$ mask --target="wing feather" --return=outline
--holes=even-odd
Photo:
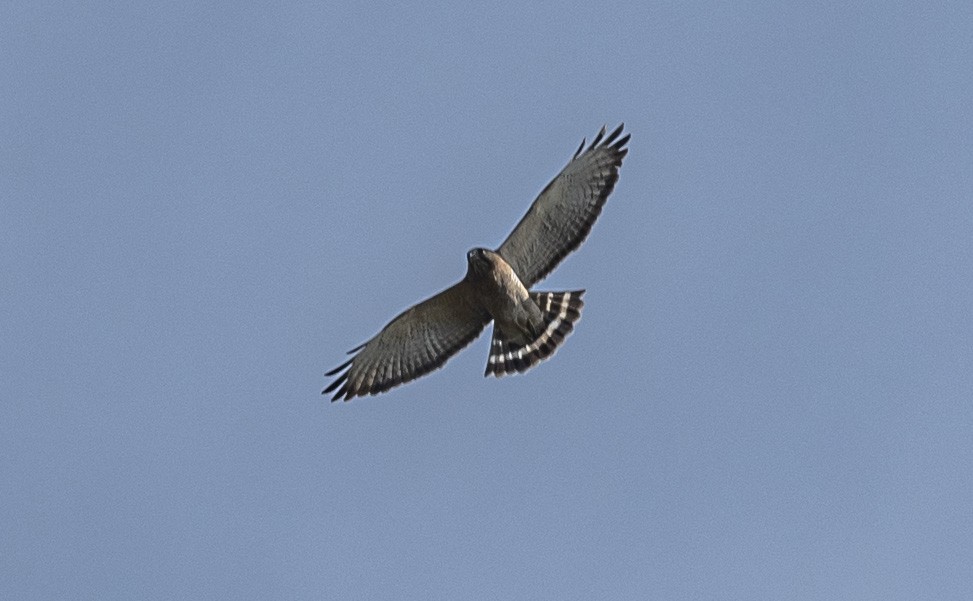
[[[528,289],[549,274],[567,254],[578,248],[587,236],[618,179],[618,171],[628,150],[626,146],[630,138],[628,134],[622,136],[623,123],[606,136],[604,126],[586,149],[584,140],[570,162],[541,192],[525,215],[497,251],[513,268]]]
[[[470,284],[464,280],[403,312],[385,326],[382,331],[369,341],[353,350],[354,357],[326,374],[337,378],[322,392],[326,394],[336,391],[332,400],[376,394],[419,377],[442,366],[448,359],[475,339],[490,320],[490,315],[477,300]]]

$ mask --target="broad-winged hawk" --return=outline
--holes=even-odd
[[[332,400],[377,394],[433,371],[476,338],[492,319],[495,325],[485,374],[499,376],[526,371],[554,353],[579,320],[584,290],[560,292],[536,292],[529,289],[552,271],[561,260],[583,242],[615,185],[630,135],[622,136],[623,124],[606,136],[604,126],[586,149],[584,140],[563,170],[544,188],[521,221],[496,251],[476,247],[467,253],[468,271],[462,281],[401,313],[373,338],[349,352],[354,357],[325,375],[338,377],[322,393],[336,391]]]

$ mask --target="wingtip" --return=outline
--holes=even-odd
[[[581,143],[578,148],[574,154],[573,158],[577,158],[582,152],[584,149],[586,142],[586,138],[583,137]]]
[[[606,127],[607,126],[603,125],[589,147],[589,150],[593,148],[597,147],[604,137],[606,131]]]
[[[349,366],[355,359],[350,359],[337,367],[325,373],[325,376],[329,377],[335,375]]]
[[[330,384],[324,389],[323,394],[329,393],[333,391],[340,386],[341,387],[338,391],[339,395],[345,391],[348,387],[348,382],[349,372],[345,372],[338,377]]]
[[[618,137],[622,134],[624,127],[624,122],[614,129],[605,138],[602,145],[617,150],[617,141]]]
[[[629,140],[631,136],[628,134],[621,138],[617,138],[624,132],[624,122],[622,122],[606,136],[607,126],[603,125],[591,143],[586,146],[586,138],[583,138],[582,142],[575,153],[573,158],[577,158],[584,152],[590,151],[598,147],[605,146],[617,151],[625,152],[624,146]]]

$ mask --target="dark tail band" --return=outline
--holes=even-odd
[[[544,314],[545,328],[536,339],[524,346],[516,346],[503,338],[498,328],[494,326],[490,353],[485,375],[493,374],[497,377],[514,373],[522,373],[553,355],[569,334],[573,331],[574,323],[579,320],[584,303],[581,297],[585,290],[563,292],[531,292],[530,296]]]

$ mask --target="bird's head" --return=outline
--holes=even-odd
[[[492,268],[492,262],[490,258],[494,253],[486,249],[480,248],[472,248],[467,254],[468,268],[470,272],[479,275],[485,274]]]

